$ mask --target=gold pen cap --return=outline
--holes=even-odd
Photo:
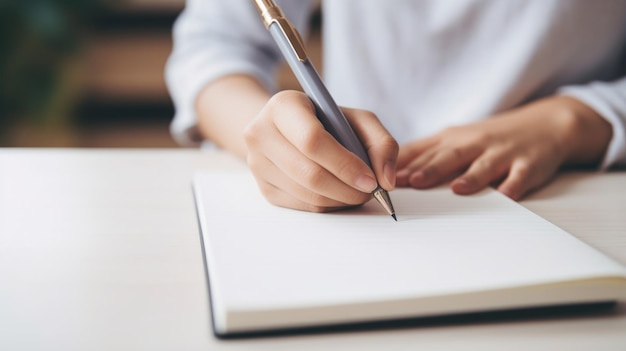
[[[263,19],[266,28],[269,28],[270,24],[275,20],[285,17],[281,9],[271,0],[253,0],[259,12]]]
[[[308,57],[304,48],[302,38],[285,16],[281,9],[271,0],[253,0],[263,20],[265,26],[268,30],[272,24],[277,24],[280,29],[288,39],[291,48],[299,61],[304,62],[308,60]]]

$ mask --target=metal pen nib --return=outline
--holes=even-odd
[[[375,189],[373,193],[372,193],[374,197],[385,210],[388,214],[390,214],[395,221],[397,221],[397,220],[393,206],[390,198],[388,192],[381,187],[380,186],[376,189]]]

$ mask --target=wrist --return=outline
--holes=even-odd
[[[254,77],[241,74],[234,74],[219,78],[204,87],[198,96],[195,108],[197,115],[198,128],[204,138],[213,142],[222,149],[230,151],[244,160],[248,151],[243,137],[243,132],[247,125],[259,112],[270,98],[270,94],[265,89]]]
[[[566,146],[565,165],[597,166],[602,160],[605,154],[612,136],[612,125],[607,121],[593,109],[581,101],[572,97],[562,96],[557,96],[552,98],[556,106],[555,113],[563,122],[564,130],[564,141]]]

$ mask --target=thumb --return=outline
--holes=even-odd
[[[366,150],[378,182],[385,190],[391,190],[395,187],[396,181],[396,167],[399,149],[398,143],[385,128],[376,116],[370,111],[346,108],[342,108],[345,115]]]

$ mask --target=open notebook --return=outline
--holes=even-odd
[[[216,173],[200,172],[194,178],[194,189],[206,259],[215,334],[221,336],[340,324],[567,304],[613,301],[626,298],[626,268],[494,190],[489,189],[472,196],[456,196],[447,188],[420,191],[409,189],[394,190],[391,195],[399,220],[395,223],[374,200],[355,210],[324,214],[302,212],[272,206],[261,196],[251,175],[244,173]]]

